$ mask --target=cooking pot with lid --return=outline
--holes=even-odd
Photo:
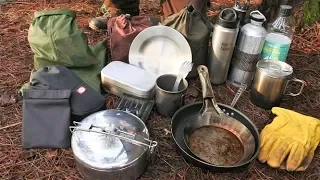
[[[77,168],[81,176],[85,179],[91,179],[98,180],[102,179],[125,180],[137,179],[144,171],[148,164],[149,159],[158,143],[158,142],[149,140],[149,133],[147,127],[140,118],[130,113],[119,110],[112,109],[102,111],[92,114],[80,122],[74,122],[75,126],[71,126],[70,129],[72,133],[71,142],[71,146],[76,163]]]

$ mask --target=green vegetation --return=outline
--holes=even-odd
[[[309,26],[315,23],[319,20],[320,20],[320,0],[306,0],[304,3],[303,17],[302,24],[304,26]]]

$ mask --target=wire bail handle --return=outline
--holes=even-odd
[[[113,131],[108,130],[107,131],[105,127],[97,126],[94,125],[89,123],[84,125],[83,126],[84,123],[73,121],[73,124],[76,126],[70,126],[69,128],[72,133],[78,130],[80,131],[91,132],[107,135],[109,135],[120,139],[139,146],[145,146],[149,148],[151,153],[153,152],[158,143],[155,141],[150,140],[139,135],[126,132],[123,131],[117,128],[114,128]],[[144,142],[137,140],[137,138],[141,139],[144,141],[148,142],[148,144]],[[92,129],[93,128],[98,128],[102,130],[103,131],[100,131]],[[82,125],[82,127],[78,127],[81,125]],[[125,135],[123,135],[119,134],[121,133]]]

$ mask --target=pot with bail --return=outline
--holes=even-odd
[[[76,163],[77,168],[81,176],[85,179],[89,179],[100,180],[104,179],[123,180],[133,180],[138,178],[143,173],[147,166],[157,144],[157,142],[149,139],[149,133],[147,128],[141,119],[131,113],[119,110],[111,109],[98,112],[91,115],[80,122],[74,122],[76,126],[71,126],[70,129],[72,131],[71,146]]]

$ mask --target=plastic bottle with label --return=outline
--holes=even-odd
[[[277,60],[285,62],[291,45],[292,39],[294,32],[294,26],[295,22],[293,17],[291,16],[292,12],[292,7],[288,5],[281,5],[280,8],[278,16],[275,20],[268,25],[267,34],[263,48],[262,53],[262,59],[268,59]]]

